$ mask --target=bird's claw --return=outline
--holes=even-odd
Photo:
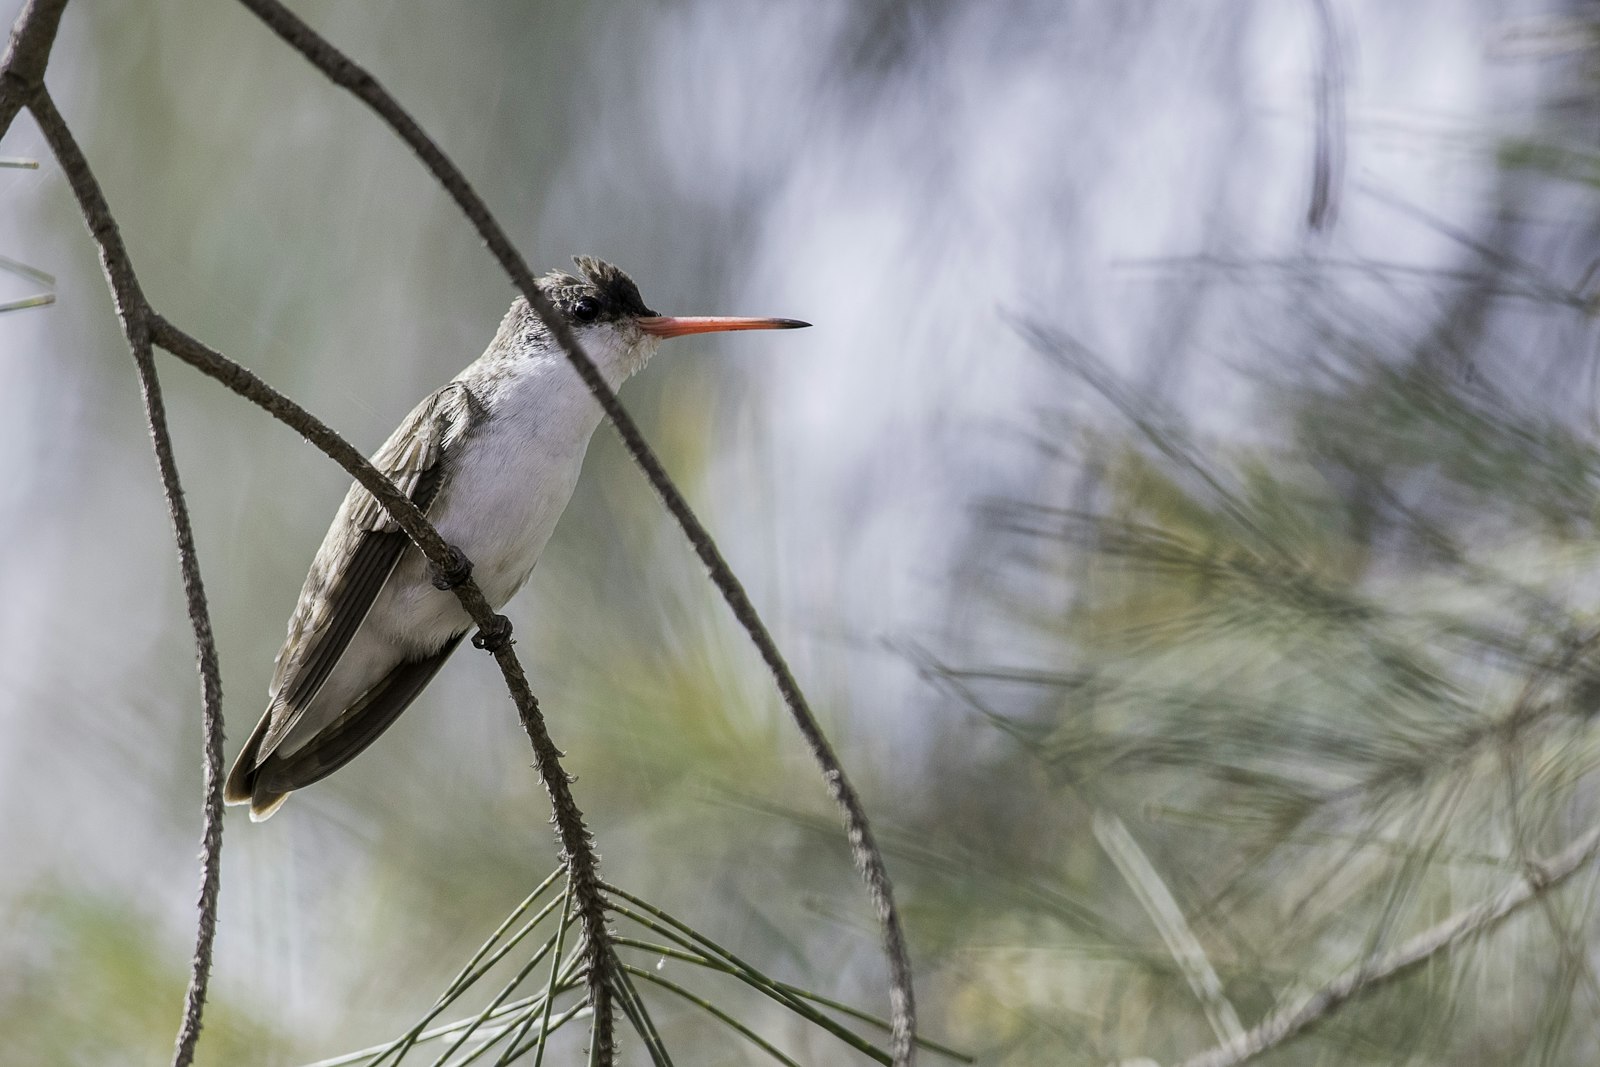
[[[472,643],[475,648],[492,652],[497,652],[509,643],[512,631],[510,620],[505,615],[494,615],[487,626],[483,627],[472,637]]]
[[[472,563],[460,549],[453,545],[446,545],[449,555],[447,564],[441,566],[429,563],[429,577],[434,587],[442,591],[447,591],[458,587],[470,578],[472,571]]]

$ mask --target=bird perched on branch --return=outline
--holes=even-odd
[[[266,711],[237,758],[224,787],[227,804],[249,804],[252,821],[268,818],[293,790],[312,784],[346,764],[376,739],[423,690],[474,624],[452,592],[437,586],[427,560],[366,490],[353,484],[311,565],[278,657]],[[602,416],[601,408],[538,316],[521,297],[515,301],[485,353],[411,412],[373,457],[373,463],[425,513],[447,543],[463,552],[485,598],[497,610],[524,585],[571,497],[589,441]],[[580,256],[576,261],[582,277],[553,272],[538,282],[613,390],[645,366],[663,338],[715,331],[796,328],[809,324],[789,319],[661,316],[646,306],[630,276],[608,263]]]

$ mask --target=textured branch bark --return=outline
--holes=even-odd
[[[48,96],[41,88],[30,95],[29,104],[69,182],[91,234],[98,245],[121,320],[142,374],[152,341],[212,377],[298,431],[370,490],[431,561],[443,568],[460,560],[416,507],[347,442],[319,420],[242,367],[205,346],[157,314],[146,301],[112,213],[84,155]],[[535,751],[536,765],[551,799],[558,836],[585,938],[601,1063],[611,1063],[615,1045],[610,1023],[612,953],[605,924],[606,901],[601,891],[593,846],[535,699],[508,640],[495,641],[494,654]],[[175,1063],[183,1067],[192,1060],[209,972],[217,895],[217,855],[210,843],[220,850],[221,782],[221,714],[208,705],[208,743],[207,860],[195,965]],[[495,613],[470,577],[454,591],[481,630],[508,634],[507,623]],[[208,697],[221,698],[212,648],[210,678],[201,673]],[[180,553],[193,551],[192,537],[180,538]],[[156,385],[154,414],[163,417]],[[209,640],[209,621],[202,631]]]
[[[788,666],[735,575],[622,406],[535,283],[530,270],[460,171],[376,80],[274,0],[242,1],[328,77],[366,102],[407,142],[466,214],[512,281],[548,326],[619,432],[630,454],[682,529],[737,619],[756,645],[842,812],[856,863],[867,883],[883,930],[890,967],[895,1063],[913,1063],[915,1018],[911,971],[891,885],[864,810]],[[39,96],[52,120],[53,148],[68,152],[74,165],[63,164],[103,259],[144,385],[154,433],[161,416],[159,388],[146,358],[152,340],[300,431],[371,491],[430,560],[441,567],[452,563],[451,551],[416,509],[356,451],[324,425],[243,368],[200,343],[154,312],[145,300],[111,214],[84,158],[42,88],[42,79],[65,0],[31,0],[18,21],[0,71],[0,133],[19,109]],[[608,974],[610,957],[594,853],[536,702],[507,640],[490,643],[534,749],[539,770],[549,792],[591,956],[590,984],[601,1026],[596,1039],[605,1060],[610,1053]],[[470,580],[455,590],[483,632],[509,632]],[[156,444],[169,499],[182,501],[169,448]],[[201,932],[207,961],[215,901],[214,886]],[[197,1000],[190,998],[196,1033],[204,982]],[[180,525],[180,555],[193,550],[183,546],[186,513]],[[191,587],[204,599],[195,568]]]
[[[66,0],[29,0],[13,25],[6,52],[0,59],[0,137],[6,133],[18,112],[43,85],[43,77],[54,42]]]
[[[1471,936],[1487,932],[1530,903],[1540,899],[1594,861],[1600,854],[1600,827],[1587,832],[1557,855],[1531,867],[1526,876],[1494,897],[1462,911],[1409,940],[1396,951],[1379,960],[1370,960],[1350,968],[1297,1004],[1277,1012],[1235,1040],[1184,1061],[1179,1067],[1234,1067],[1274,1049],[1308,1030],[1350,1001],[1403,976]]]
[[[597,1044],[608,1049],[615,1047],[611,1031],[611,992],[607,984],[613,960],[605,920],[607,904],[599,885],[598,862],[589,833],[570,790],[570,779],[559,763],[560,751],[550,738],[537,701],[508,639],[494,642],[493,653],[535,753],[535,765],[551,801],[556,829],[585,940],[582,952],[587,956]],[[431,562],[446,570],[459,559],[417,508],[359,452],[326,424],[247,370],[179,329],[159,314],[151,314],[151,335],[155,343],[297,431],[373,494]],[[481,631],[505,633],[505,619],[494,612],[471,577],[452,589]]]
[[[220,887],[220,856],[223,830],[224,728],[220,667],[190,522],[167,425],[164,405],[148,333],[136,341],[130,338],[144,396],[147,419],[174,530],[189,617],[195,638],[202,692],[204,737],[202,875],[197,905],[198,924],[182,1023],[175,1042],[173,1067],[188,1067],[194,1060],[211,969]]]
[[[895,1064],[904,1067],[914,1062],[915,1006],[911,967],[887,869],[859,797],[817,721],[795,677],[737,577],[617,397],[537,285],[531,271],[466,177],[378,80],[276,0],[240,0],[252,12],[327,77],[369,106],[411,149],[462,210],[517,289],[544,322],[615,427],[627,451],[684,532],[709,575],[766,664],[843,817],[854,860],[868,887],[882,929],[891,978],[892,1045]]]
[[[204,818],[197,930],[182,1023],[175,1041],[173,1067],[191,1065],[200,1032],[211,967],[220,884],[220,855],[222,844],[224,727],[220,670],[192,529],[173,450],[151,347],[149,310],[118,229],[92,171],[47,91],[41,85],[31,94],[30,109],[68,179],[99,249],[123,329],[139,374],[149,428],[176,541],[189,618],[194,632],[203,702],[204,756]]]

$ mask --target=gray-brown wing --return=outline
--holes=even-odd
[[[410,542],[372,495],[357,484],[352,486],[314,560],[289,624],[287,639],[277,658],[268,713],[272,720],[254,757],[258,765],[282,740],[323,685]],[[426,514],[458,445],[469,432],[477,410],[476,401],[461,383],[451,383],[427,398],[412,411],[374,456],[372,461]]]
[[[281,795],[317,782],[353,759],[385,731],[426,686],[457,647],[463,635],[458,635],[432,656],[400,664],[337,719],[307,743],[285,757],[273,752],[260,762],[253,784],[252,805],[257,809],[269,809]]]

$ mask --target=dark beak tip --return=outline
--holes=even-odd
[[[805,321],[792,319],[784,319],[781,328],[786,329],[810,328],[813,324]]]

